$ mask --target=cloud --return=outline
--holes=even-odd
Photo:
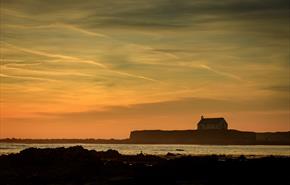
[[[240,77],[233,74],[228,73],[216,70],[206,65],[202,64],[201,63],[200,67],[206,69],[219,75],[227,77],[235,80],[242,81],[242,79]]]
[[[278,92],[281,92],[290,93],[290,85],[273,85],[271,86],[264,87],[261,89],[266,90]]]
[[[161,83],[163,82],[155,79],[140,75],[132,74],[128,73],[115,70],[108,70],[110,71],[117,74],[124,76],[126,76],[136,78],[145,80],[155,82]]]
[[[79,24],[89,27],[102,27],[106,26],[111,27],[143,27],[155,29],[157,28],[162,29],[172,28],[173,29],[187,27],[194,25],[213,23],[225,21],[246,20],[253,22],[257,20],[266,20],[270,21],[277,20],[287,20],[289,0],[249,0],[245,1],[233,0],[225,0],[217,1],[213,0],[195,1],[161,0],[141,0],[137,1],[129,0],[125,0],[121,2],[103,0],[85,1],[76,0],[70,1],[53,1],[16,0],[3,0],[2,3],[4,8],[10,11],[10,15],[21,15],[21,17],[33,16],[39,20],[62,20]],[[71,15],[69,17],[59,16],[63,14]]]
[[[87,26],[98,27],[106,26],[113,27],[142,27],[156,29],[166,29],[170,28],[174,29],[183,28],[205,24],[227,21],[234,21],[238,19],[245,20],[253,22],[257,20],[287,20],[284,15],[287,15],[288,10],[287,8],[289,4],[287,0],[279,0],[277,1],[273,0],[261,1],[257,0],[247,1],[227,1],[229,0],[217,1],[212,0],[204,1],[192,1],[160,0],[158,1],[129,1],[122,6],[122,4],[113,4],[110,7],[118,6],[118,11],[110,11],[105,8],[102,12],[98,9],[93,13],[87,16],[86,19],[82,19],[81,23]]]
[[[104,34],[91,31],[78,27],[77,26],[63,23],[53,23],[55,24],[43,25],[33,25],[35,26],[27,25],[17,25],[7,24],[6,23],[5,28],[25,29],[40,29],[57,28],[64,28],[75,31],[85,34],[85,35],[94,36],[106,38],[109,38],[109,36]],[[33,19],[33,17],[30,18]]]
[[[96,111],[92,110],[83,112],[55,113],[39,113],[39,115],[65,119],[69,118],[82,120],[83,119],[90,119],[90,120],[94,119],[98,120],[115,118],[113,119],[123,118],[127,118],[152,116],[176,114],[182,114],[191,112],[191,113],[203,111],[211,106],[211,109],[206,111],[211,111],[219,106],[217,104],[223,104],[227,101],[209,99],[189,98],[185,98],[183,99],[175,100],[159,102],[147,103],[141,104],[137,104],[126,106],[115,106],[107,107],[102,111]],[[209,103],[211,104],[209,107]]]
[[[43,81],[56,82],[56,80],[54,80],[46,78],[35,77],[27,76],[17,76],[11,75],[1,74],[0,72],[0,77],[3,79],[4,78],[3,82],[7,81],[4,79],[10,79],[21,80],[21,82],[26,81]],[[19,81],[18,82],[19,84]]]
[[[88,77],[93,77],[93,75],[82,73],[74,71],[49,71],[47,70],[43,71],[28,69],[16,67],[10,67],[10,65],[8,64],[6,65],[2,65],[2,71],[6,71],[21,72],[25,74],[35,75],[39,75],[56,76],[71,76]],[[22,66],[21,64],[20,66]]]
[[[179,115],[179,117],[186,115],[207,114],[216,113],[250,111],[270,111],[274,110],[287,111],[288,107],[284,103],[285,99],[266,100],[262,101],[250,100],[246,101],[234,100],[210,99],[204,98],[194,98],[191,97],[187,98],[158,102],[146,103],[138,104],[134,104],[126,106],[111,106],[107,107],[103,110],[91,110],[80,112],[49,113],[42,112],[37,115],[47,117],[53,119],[59,119],[81,121],[79,120],[85,121],[89,120],[99,122],[97,121],[115,119],[113,120],[123,119],[127,119],[138,118],[142,119],[148,117],[173,116]]]
[[[52,101],[66,99],[65,105],[56,105],[69,113],[48,115],[69,119],[106,119],[144,115],[179,114],[206,111],[219,111],[260,110],[267,111],[286,110],[289,104],[287,93],[289,81],[289,2],[285,0],[219,0],[186,1],[170,0],[124,0],[120,1],[106,0],[1,0],[1,6],[1,32],[1,77],[9,88],[2,91],[8,101],[29,104],[33,96]],[[46,96],[36,91],[24,91],[48,80],[57,80],[57,83],[43,83],[41,87]],[[46,110],[46,104],[39,104],[32,111]],[[107,111],[94,111],[92,104],[99,108],[107,107]],[[191,96],[204,98],[182,98]],[[55,88],[62,93],[55,93]],[[12,113],[17,109],[13,106]]]
[[[66,61],[67,62],[77,62],[87,64],[95,65],[102,68],[107,68],[104,64],[90,60],[84,60],[77,57],[69,56],[65,55],[57,54],[41,51],[30,49],[25,48],[16,46],[6,42],[4,42],[7,46],[12,47],[14,49],[15,49],[26,52],[31,54],[43,56],[53,58],[62,59]]]
[[[130,77],[134,78],[141,79],[154,82],[159,82],[161,81],[151,78],[142,75],[138,75],[125,72],[112,69],[110,69],[107,65],[91,60],[84,59],[77,57],[59,54],[57,54],[41,51],[30,49],[25,48],[16,46],[6,42],[4,42],[7,46],[11,47],[11,48],[26,52],[31,54],[43,56],[53,58],[61,59],[65,62],[75,62],[85,64],[95,65],[101,68],[118,75]]]

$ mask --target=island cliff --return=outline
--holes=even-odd
[[[290,132],[261,133],[249,132],[234,130],[179,130],[173,131],[151,130],[142,130],[138,131],[132,131],[129,138],[130,143],[139,144],[214,144],[221,145],[225,144],[240,145],[258,145],[256,144],[265,145],[290,145]]]
[[[173,130],[169,131],[155,130],[150,130],[132,131],[129,138],[130,143],[141,144],[205,144],[236,144],[255,145],[257,144],[290,145],[290,132],[263,133],[259,133],[242,131],[228,129],[228,125],[227,121],[223,118],[204,118],[202,115],[200,120],[197,124],[197,130]]]

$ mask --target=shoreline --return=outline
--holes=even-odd
[[[180,142],[174,143],[168,143],[148,142],[142,142],[138,143],[134,142],[113,141],[107,140],[109,141],[85,141],[85,138],[84,141],[78,140],[80,141],[76,141],[73,139],[65,139],[65,142],[61,139],[53,139],[53,141],[44,139],[39,140],[29,139],[22,139],[15,141],[14,139],[13,141],[5,139],[0,139],[0,144],[3,143],[27,144],[118,144],[123,145],[121,144],[144,145],[200,145],[204,146],[208,145],[215,146],[262,146],[290,146],[290,143],[286,142],[285,143],[275,142],[267,142],[247,143],[184,143]]]
[[[242,155],[238,156],[220,155],[208,155],[198,156],[178,155],[171,153],[162,156],[156,155],[147,155],[142,153],[135,155],[122,155],[117,150],[98,151],[85,149],[81,146],[72,146],[74,147],[46,148],[42,149],[30,148],[23,150],[17,154],[3,155],[0,156],[0,175],[3,185],[12,185],[25,184],[36,185],[40,184],[47,185],[60,185],[79,184],[92,185],[96,184],[111,185],[119,184],[138,185],[148,184],[159,185],[172,184],[176,185],[195,184],[203,185],[216,184],[222,184],[227,185],[234,184],[238,185],[247,184],[274,184],[278,185],[290,184],[287,168],[290,166],[290,156],[268,156],[254,157]]]
[[[140,153],[151,155],[156,155],[160,156],[165,155],[169,152],[170,153],[178,155],[200,156],[215,155],[240,156],[240,155],[249,156],[290,156],[290,146],[286,145],[221,145],[200,145],[178,144],[170,144],[172,145],[164,144],[104,144],[95,144],[91,143],[87,144],[77,143],[62,143],[58,144],[54,143],[45,143],[37,144],[27,143],[29,144],[21,143],[0,143],[0,155],[14,154],[18,153],[22,150],[33,147],[41,149],[48,148],[53,149],[61,147],[67,148],[77,146],[81,146],[86,149],[100,151],[105,151],[111,149],[119,151],[123,155],[136,155]]]

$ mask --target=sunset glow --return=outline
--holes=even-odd
[[[0,30],[1,57],[0,86],[0,138],[127,138],[131,130],[155,129],[170,130],[195,129],[200,116],[211,117],[225,117],[229,124],[230,129],[261,131],[290,131],[289,64],[289,3],[285,0],[250,0],[246,1],[210,0],[197,1],[145,0],[124,0],[120,1],[106,0],[0,0]]]

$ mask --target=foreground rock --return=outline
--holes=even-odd
[[[99,152],[84,149],[80,146],[67,148],[41,149],[31,148],[24,150],[17,154],[12,154],[4,156],[0,156],[0,174],[1,184],[6,185],[16,185],[20,184],[31,185],[59,185],[78,184],[97,185],[101,184],[106,185],[120,185],[124,184],[133,185],[147,184],[170,185],[170,184],[179,185],[198,184],[196,185],[219,184],[235,184],[240,185],[262,184],[285,185],[290,184],[288,171],[290,164],[290,157],[269,157],[255,158],[220,156],[182,156],[171,154],[162,157],[142,154],[130,156],[126,155],[122,155],[112,149],[105,152]]]

